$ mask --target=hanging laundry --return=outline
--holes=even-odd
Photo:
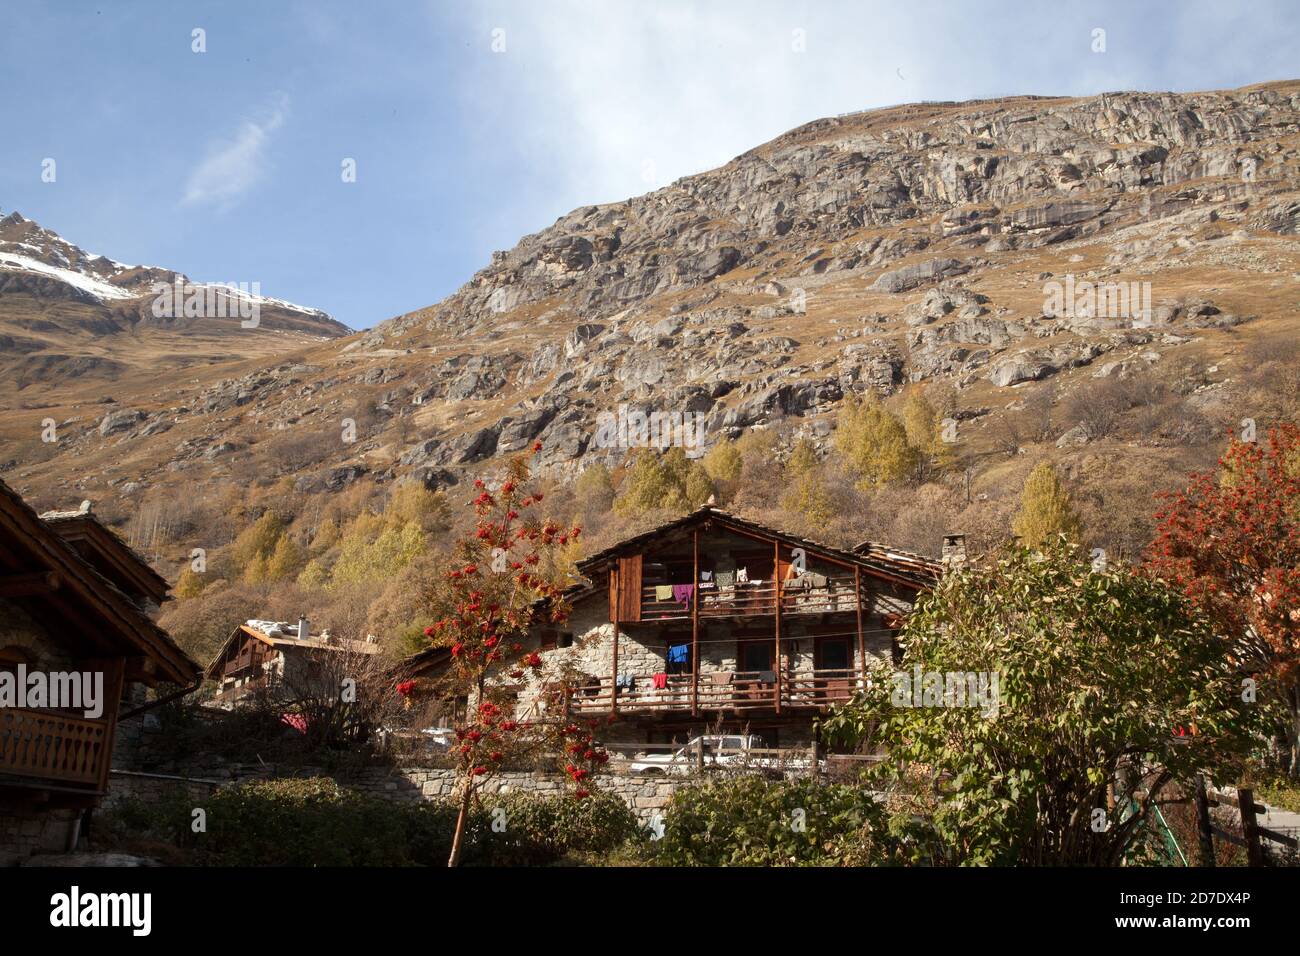
[[[616,679],[616,687],[621,690],[632,690],[634,686],[634,676],[630,674],[619,674]]]
[[[694,591],[694,584],[676,584],[671,586],[671,595],[673,600],[682,605],[689,605]]]
[[[701,581],[706,583],[711,581],[713,572],[705,570],[707,571],[701,571],[700,574]]]
[[[733,587],[736,581],[736,571],[718,571],[716,575],[716,581],[719,588],[726,588]]]
[[[673,585],[660,585],[655,587],[655,596],[657,601],[668,601],[673,600]]]
[[[689,651],[689,644],[682,644],[669,646],[667,656],[667,662],[671,664],[683,664],[688,661]]]
[[[667,689],[667,673],[661,672],[653,675],[652,679],[654,688],[659,689]]]
[[[736,575],[736,583],[748,583],[749,579],[748,580],[747,568],[742,567],[737,570]]]

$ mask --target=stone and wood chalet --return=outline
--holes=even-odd
[[[558,713],[614,718],[601,737],[608,743],[666,743],[686,740],[707,728],[743,730],[762,735],[768,746],[798,746],[811,742],[815,718],[853,695],[872,660],[897,660],[897,635],[919,594],[935,585],[944,565],[939,561],[869,542],[847,550],[789,534],[707,505],[680,518],[613,545],[577,563],[585,581],[565,592],[573,612],[562,627],[536,626],[530,637],[551,673],[563,662],[578,679],[520,687],[515,713],[527,717]],[[407,660],[403,677],[434,676],[446,662],[446,649],[430,649]],[[944,543],[948,557],[960,542],[955,538]]]
[[[369,657],[378,653],[379,647],[375,640],[355,641],[335,638],[326,630],[312,635],[308,619],[301,617],[296,625],[283,622],[251,620],[236,627],[206,669],[204,676],[218,685],[211,704],[228,710],[258,694],[287,697],[337,693],[338,658],[356,659],[352,655]]]
[[[41,850],[61,850],[75,844],[81,814],[98,804],[108,790],[110,764],[123,703],[158,685],[196,688],[201,670],[150,617],[167,597],[168,586],[143,559],[101,524],[84,504],[81,511],[39,516],[12,490],[0,480],[0,668],[13,688],[20,674],[102,674],[102,712],[95,716],[53,707],[0,706],[0,866]]]

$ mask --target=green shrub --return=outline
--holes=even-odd
[[[330,778],[301,778],[249,783],[220,790],[205,802],[207,832],[194,835],[198,850],[218,865],[247,866],[388,866],[414,863],[407,851],[406,827],[401,807],[384,800],[344,789]]]
[[[445,866],[450,853],[458,810],[450,800],[402,804],[341,787],[328,777],[251,781],[196,800],[180,788],[155,804],[132,798],[122,799],[104,816],[103,831],[117,842],[162,841],[185,850],[185,862],[218,866]],[[612,795],[596,794],[582,801],[518,793],[485,797],[472,808],[463,840],[462,865],[546,865],[585,854],[607,856],[638,836],[638,822],[624,803]],[[205,810],[206,832],[193,833],[191,825],[196,807]],[[497,818],[506,825],[499,833],[492,828]]]
[[[883,809],[861,788],[836,784],[821,784],[813,780],[769,781],[755,777],[740,777],[676,791],[664,818],[664,835],[655,846],[658,863],[681,866],[720,866],[865,865],[885,859],[880,840],[886,829]]]
[[[484,860],[492,865],[547,865],[571,855],[611,853],[624,844],[641,837],[641,828],[624,801],[612,794],[596,793],[582,800],[560,797],[547,798],[516,793],[484,798],[483,812],[487,819],[486,826],[475,834],[481,846]],[[499,833],[491,827],[495,819],[505,826]]]

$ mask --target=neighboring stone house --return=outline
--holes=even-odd
[[[375,640],[355,641],[333,638],[327,629],[312,636],[308,619],[301,618],[296,625],[284,622],[250,620],[236,627],[205,671],[205,678],[217,682],[217,691],[211,703],[230,710],[254,695],[289,698],[338,694],[340,676],[350,668],[346,665],[358,658],[367,659],[379,652]]]
[[[600,735],[607,743],[662,743],[682,741],[712,726],[761,734],[769,746],[792,747],[812,742],[814,720],[830,706],[851,698],[872,659],[896,659],[896,635],[920,592],[932,587],[943,571],[941,562],[869,542],[848,550],[804,539],[706,505],[683,517],[609,547],[577,564],[587,582],[565,592],[573,612],[563,626],[536,626],[530,644],[542,652],[545,675],[568,674],[520,686],[515,714],[530,717],[557,713],[614,718]],[[432,650],[409,659],[402,676],[433,678],[446,663],[445,651]]]
[[[81,511],[39,516],[0,481],[0,865],[12,865],[34,852],[66,849],[75,845],[85,811],[97,806],[107,792],[111,759],[122,704],[143,688],[166,684],[197,686],[199,669],[149,617],[167,596],[167,583],[84,507]],[[56,683],[64,692],[99,687],[95,711],[53,694]]]

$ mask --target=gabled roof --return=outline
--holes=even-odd
[[[446,666],[450,661],[450,649],[445,646],[431,646],[404,658],[392,669],[392,676],[398,680],[412,678]],[[561,593],[561,599],[568,604],[573,604],[599,595],[599,591],[586,581],[567,586]],[[530,628],[555,626],[562,628],[562,624],[551,625],[544,621],[531,621]],[[543,598],[533,602],[532,608],[536,610],[547,605],[547,599]]]
[[[153,569],[145,559],[108,528],[89,510],[44,512],[40,518],[75,549],[83,558],[127,593],[140,595],[160,604],[167,599],[170,586],[166,580]]]
[[[92,648],[104,656],[143,657],[147,663],[145,681],[164,680],[180,684],[192,683],[201,670],[149,616],[125,593],[81,555],[14,492],[7,484],[0,480],[0,575],[40,577],[41,585],[31,585],[23,595],[10,597],[39,619],[56,621],[48,626],[52,638],[83,648]]]
[[[206,679],[217,679],[221,673],[221,667],[227,654],[237,644],[246,639],[251,639],[275,650],[284,651],[312,650],[338,653],[343,652],[370,654],[379,653],[378,645],[366,642],[347,640],[325,640],[319,637],[310,637],[303,639],[270,635],[247,623],[237,626],[227,639],[204,671]]]
[[[695,511],[612,545],[578,562],[576,566],[580,573],[594,580],[593,575],[617,557],[640,552],[657,539],[706,523],[779,542],[788,546],[802,548],[811,555],[820,555],[861,568],[867,574],[919,588],[930,588],[938,579],[943,568],[939,562],[906,552],[875,545],[865,551],[848,550],[791,534],[733,514],[711,505],[705,505]]]

